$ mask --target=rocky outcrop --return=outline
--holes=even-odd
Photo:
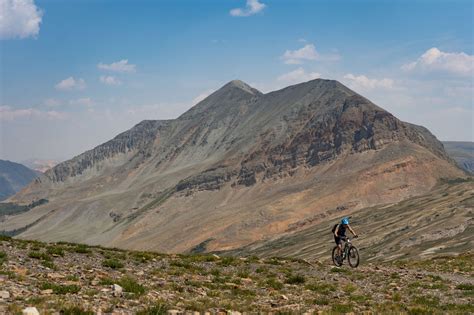
[[[99,163],[107,159],[112,158],[118,154],[123,154],[131,152],[142,155],[145,159],[151,156],[153,146],[153,142],[161,130],[169,126],[170,121],[161,121],[147,120],[140,123],[131,129],[118,135],[113,139],[68,161],[59,164],[46,172],[45,175],[54,182],[60,182],[72,177],[82,174],[86,169],[94,167]]]

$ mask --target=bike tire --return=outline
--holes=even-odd
[[[332,251],[332,260],[335,266],[339,267],[342,266],[342,258],[340,261],[336,258],[338,257],[337,252],[338,248],[339,247],[335,246]]]
[[[354,268],[358,267],[360,260],[358,250],[355,246],[351,246],[349,249],[348,253],[349,253],[347,258],[348,258],[349,265],[353,268]]]

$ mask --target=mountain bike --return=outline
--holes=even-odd
[[[349,264],[352,268],[356,268],[359,264],[359,259],[360,261],[358,250],[351,242],[350,238],[346,237],[341,239],[344,241],[344,247],[342,252],[342,256],[338,255],[338,247],[336,246],[333,248],[332,253],[332,259],[334,264],[338,267],[342,265],[344,260],[347,258]]]

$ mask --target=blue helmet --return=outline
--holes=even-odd
[[[341,224],[345,225],[349,224],[349,218],[347,217],[345,217],[341,220]]]

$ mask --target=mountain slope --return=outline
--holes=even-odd
[[[472,142],[447,141],[444,141],[443,144],[446,150],[451,157],[456,161],[459,166],[468,172],[472,174],[474,173],[474,143]]]
[[[32,170],[21,164],[15,163],[10,161],[0,160],[0,200],[3,200],[14,194],[19,191],[25,186],[38,176],[36,172]]]
[[[474,246],[474,180],[464,180],[448,181],[441,184],[427,194],[410,198],[398,203],[371,207],[356,211],[352,214],[351,225],[361,237],[353,242],[359,248],[363,261],[394,260],[404,258],[417,259],[443,255],[454,255],[467,252]],[[309,259],[325,259],[329,261],[334,241],[331,231],[332,226],[340,220],[339,216],[330,222],[326,221],[293,233],[287,233],[270,240],[259,241],[228,253],[247,256],[254,255],[261,257],[293,257]]]
[[[0,230],[26,229],[18,237],[46,240],[64,240],[139,249],[150,249],[171,252],[183,252],[198,247],[206,250],[231,249],[293,229],[303,228],[298,224],[311,217],[310,225],[331,216],[332,209],[339,208],[347,213],[376,204],[394,202],[429,191],[441,178],[451,178],[464,175],[446,154],[441,143],[424,128],[402,122],[392,115],[336,81],[318,79],[266,94],[261,93],[240,81],[230,82],[178,118],[165,121],[144,121],[108,142],[56,166],[11,200],[21,203],[28,203],[41,198],[48,199],[49,203],[17,216],[12,216],[0,223]]]

